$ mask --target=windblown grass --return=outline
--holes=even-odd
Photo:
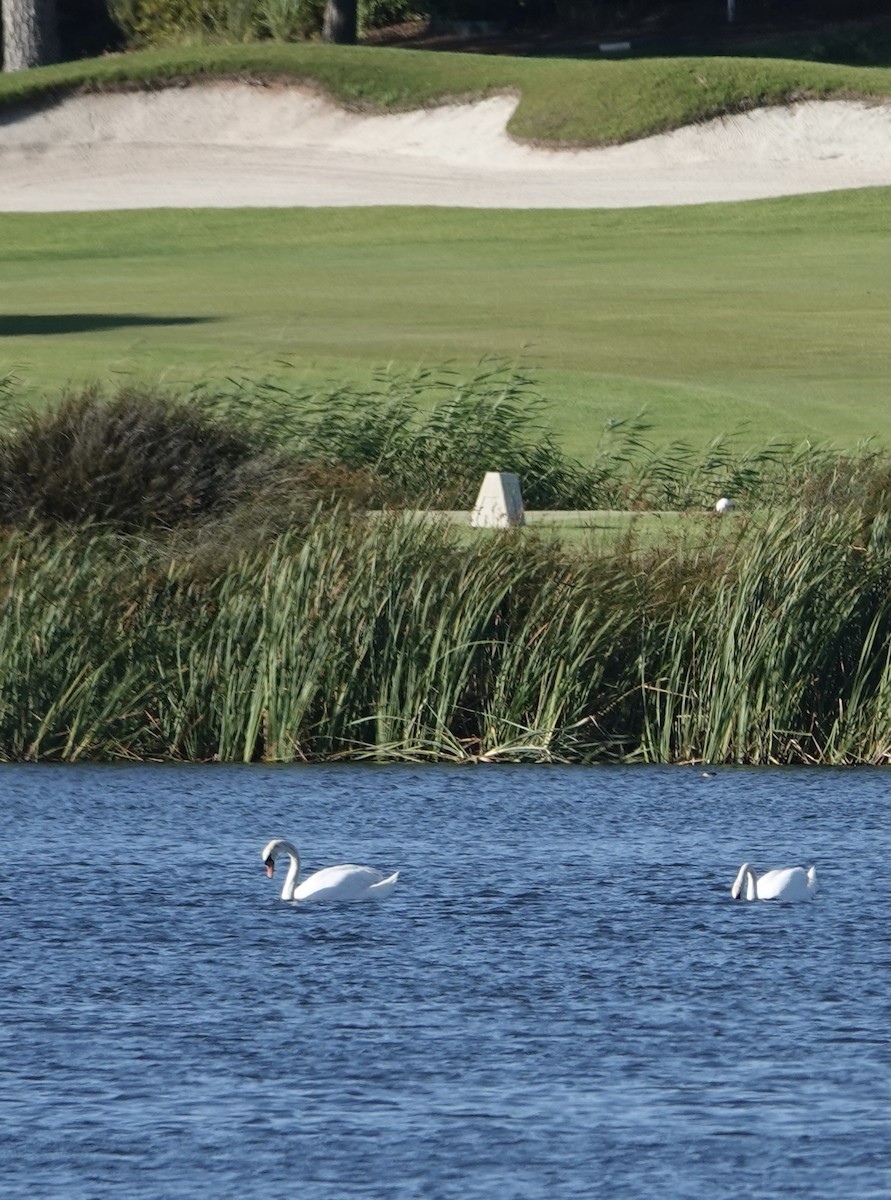
[[[527,509],[678,511],[711,508],[719,495],[754,506],[799,500],[835,504],[870,489],[887,456],[867,442],[849,452],[780,440],[754,447],[740,437],[720,436],[701,448],[678,439],[665,444],[653,439],[653,424],[644,413],[605,423],[586,463],[567,455],[551,436],[552,411],[533,376],[511,364],[488,359],[467,375],[451,369],[380,373],[371,388],[332,387],[302,391],[277,380],[229,381],[227,385],[201,386],[188,395],[191,404],[224,421],[235,420],[290,456],[367,474],[369,503],[379,506],[398,504],[415,508],[470,509],[486,470],[509,471],[519,476]]]
[[[0,436],[0,525],[108,523],[122,530],[157,529],[168,531],[203,522],[212,536],[219,525],[251,524],[268,531],[305,523],[319,501],[335,499],[374,508],[470,510],[486,470],[510,471],[520,477],[526,507],[533,510],[710,511],[720,495],[750,508],[795,500],[809,506],[873,503],[888,459],[867,444],[851,452],[778,442],[759,448],[741,446],[731,438],[717,438],[702,451],[677,440],[663,447],[647,438],[651,428],[644,416],[605,425],[594,458],[583,464],[564,453],[548,433],[549,408],[532,379],[509,364],[486,362],[470,377],[448,370],[382,375],[371,393],[345,388],[297,394],[272,381],[199,388],[182,397],[125,388],[107,399],[97,388],[67,396],[56,409],[28,409],[6,400],[4,434]]]

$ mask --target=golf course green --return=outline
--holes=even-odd
[[[203,380],[276,377],[304,388],[344,382],[360,386],[386,367],[471,370],[487,355],[524,364],[552,409],[554,437],[582,458],[595,446],[604,424],[646,411],[656,440],[682,438],[696,445],[741,428],[754,444],[778,438],[847,445],[885,433],[888,389],[888,189],[868,188],[807,196],[671,208],[521,211],[417,208],[174,210],[0,214],[0,377],[21,401],[42,405],[66,388],[139,382],[179,389]],[[603,145],[766,104],[830,97],[887,99],[887,71],[777,59],[689,58],[607,61],[534,59],[269,43],[150,49],[0,76],[0,108],[82,92],[195,80],[262,78],[308,85],[355,109],[389,111],[510,91],[520,98],[509,132],[542,144]]]
[[[485,355],[523,361],[552,407],[555,436],[580,457],[593,448],[605,422],[647,411],[657,439],[683,438],[697,445],[744,426],[754,443],[776,437],[846,444],[885,433],[888,395],[888,191],[866,190],[734,204],[617,211],[500,211],[407,209],[136,211],[100,213],[0,215],[0,372],[16,377],[16,394],[40,404],[67,386],[161,381],[173,390],[205,379],[277,377],[311,387],[335,380],[361,384],[387,365],[471,368]]]

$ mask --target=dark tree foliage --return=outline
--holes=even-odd
[[[65,0],[58,4],[58,28],[61,60],[66,61],[100,55],[108,51],[120,49],[122,45],[122,35],[110,18],[105,0]]]
[[[122,45],[122,35],[110,18],[105,0],[56,0],[53,37],[54,43],[52,57],[64,61],[100,55],[111,50],[120,49]],[[0,49],[3,44],[3,28],[0,20]]]
[[[324,15],[322,33],[322,40],[329,43],[352,44],[357,41],[358,9],[357,0],[327,0]]]
[[[476,29],[488,25],[507,32],[530,31],[539,34],[559,33],[584,38],[624,31],[640,36],[657,35],[661,39],[727,29],[727,0],[416,0],[411,11],[431,17],[432,28],[464,25]],[[784,30],[805,30],[858,21],[891,23],[886,0],[735,0],[736,23],[741,32],[760,25]],[[57,0],[58,57],[64,61],[98,55],[123,48],[124,37],[110,18],[105,0]],[[317,0],[323,40],[349,44],[357,39],[357,0]],[[387,24],[391,6],[398,22],[404,6],[400,0],[391,5],[379,0],[374,0],[362,10],[365,27]],[[0,26],[0,49],[4,32]]]
[[[637,28],[642,30],[707,29],[727,21],[727,0],[427,0],[423,6],[435,21],[446,22],[491,23],[511,29],[527,28],[576,30],[582,32],[613,28]],[[785,29],[810,27],[816,23],[887,18],[887,4],[880,0],[736,0],[738,22],[774,24]]]

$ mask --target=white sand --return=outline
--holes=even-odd
[[[51,107],[0,113],[0,211],[50,211],[169,207],[412,205],[523,208],[613,208],[728,201],[891,184],[891,104],[808,102],[785,108],[764,109],[608,149],[577,151],[540,149],[518,143],[505,130],[517,100],[503,95],[480,102],[385,116],[352,114],[301,88],[221,84],[145,92],[75,96]]]

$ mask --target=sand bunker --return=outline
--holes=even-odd
[[[0,211],[51,211],[170,207],[421,205],[514,208],[614,208],[730,201],[891,184],[891,105],[847,102],[806,102],[786,108],[765,109],[602,150],[569,151],[535,148],[515,142],[505,130],[517,100],[507,97],[387,116],[354,114],[300,88],[222,84],[133,93],[77,96],[46,108],[0,112]]]

